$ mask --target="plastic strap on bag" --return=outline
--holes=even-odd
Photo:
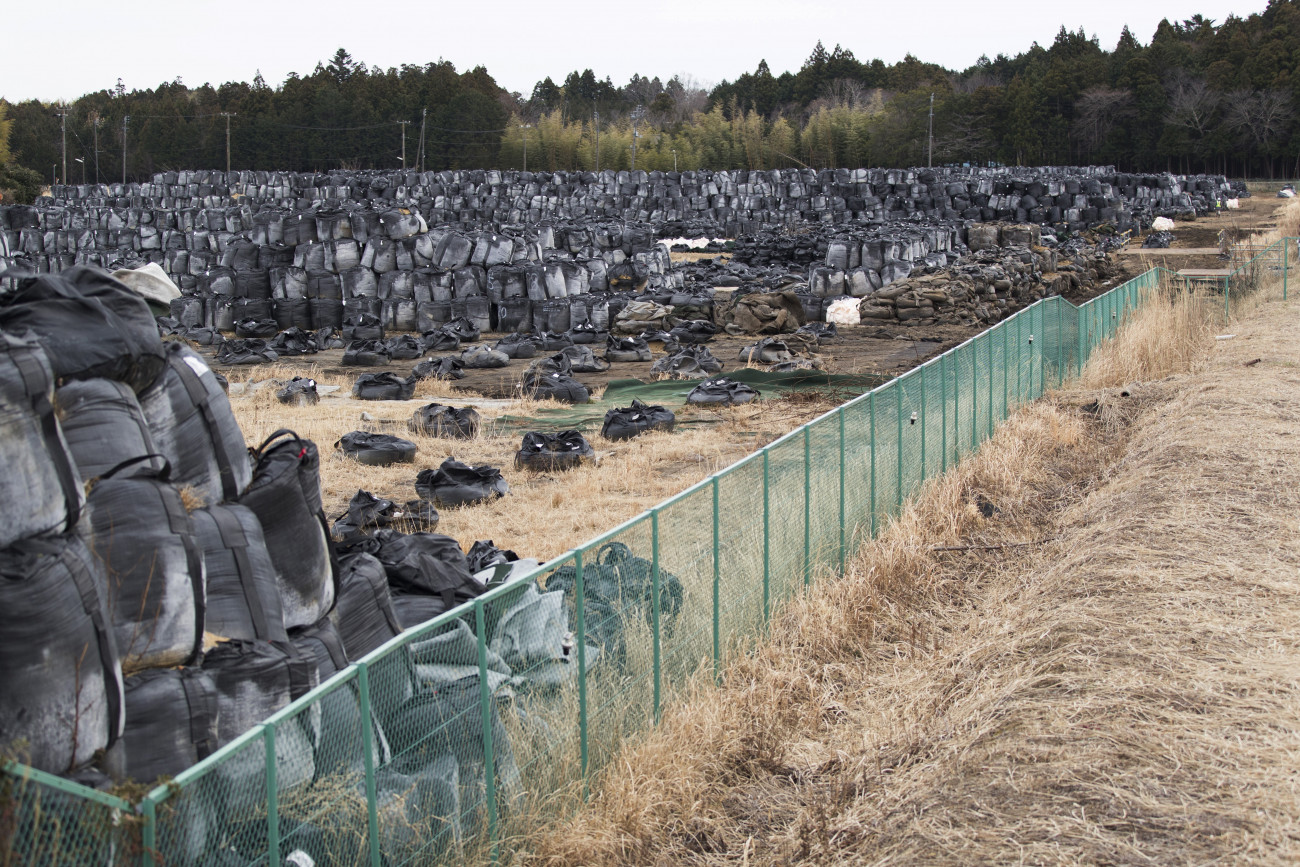
[[[223,546],[233,554],[241,587],[253,624],[257,639],[270,640],[270,627],[257,590],[254,573],[248,551],[248,537],[238,519],[226,509],[218,508],[209,512],[218,530]]]
[[[124,721],[123,688],[119,670],[116,666],[117,652],[112,633],[108,627],[101,611],[100,599],[92,574],[92,565],[82,557],[81,562],[70,567],[71,577],[81,598],[84,611],[90,618],[97,637],[98,649],[104,671],[106,700],[108,704],[110,727],[107,744],[111,747],[118,739]]]
[[[79,521],[81,506],[81,487],[77,470],[72,464],[66,449],[58,446],[62,438],[55,413],[47,393],[49,378],[46,371],[39,363],[34,354],[23,352],[14,352],[9,354],[23,380],[26,392],[33,395],[32,410],[40,417],[43,437],[55,468],[64,499],[67,518],[66,529],[71,531]]]
[[[228,452],[214,413],[210,404],[211,398],[203,384],[199,375],[188,363],[189,359],[182,359],[182,363],[173,365],[192,403],[199,409],[213,444],[219,470],[224,498],[229,500],[237,497],[240,493],[234,475],[234,459]]]
[[[217,703],[199,689],[195,677],[187,677],[182,671],[181,684],[187,704],[190,726],[190,741],[195,748],[197,760],[205,759],[215,751],[216,745],[210,735],[216,728]]]

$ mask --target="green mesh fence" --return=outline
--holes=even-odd
[[[1012,411],[1080,371],[1095,347],[1112,336],[1162,279],[1155,269],[1077,308],[1058,297],[1040,301],[903,376],[857,397],[649,511],[546,565],[528,579],[508,584],[395,638],[178,777],[131,803],[15,764],[5,765],[0,805],[0,864],[278,864],[297,849],[323,864],[420,865],[503,859],[536,829],[572,813],[588,794],[589,783],[626,740],[650,728],[696,677],[717,676],[732,656],[752,646],[778,608],[821,575],[841,570],[853,551],[896,515],[925,479],[941,473],[981,444]],[[1263,275],[1287,268],[1291,255],[1281,243],[1259,255],[1226,283],[1225,301],[1258,285]]]

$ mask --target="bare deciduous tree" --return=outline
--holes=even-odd
[[[1166,123],[1188,129],[1196,139],[1203,139],[1213,127],[1215,116],[1222,102],[1221,95],[1209,87],[1203,78],[1192,76],[1180,69],[1175,72],[1166,83],[1168,95],[1168,106],[1164,119]]]
[[[1075,119],[1070,129],[1083,155],[1090,156],[1102,145],[1115,127],[1123,120],[1131,116],[1134,110],[1134,99],[1131,91],[1098,85],[1087,89],[1079,97],[1075,104]]]

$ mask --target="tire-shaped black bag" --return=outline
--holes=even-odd
[[[512,333],[503,338],[494,345],[493,349],[504,353],[511,359],[525,359],[534,357],[537,352],[537,345],[529,335]]]
[[[723,377],[704,381],[691,390],[687,398],[688,403],[698,405],[731,406],[747,403],[761,398],[760,392],[747,384],[731,380]]]
[[[417,447],[415,443],[392,435],[359,431],[353,431],[342,436],[334,445],[337,450],[365,465],[374,466],[386,466],[396,463],[414,463]]]
[[[0,729],[6,742],[25,738],[28,752],[20,758],[38,769],[58,774],[89,762],[95,753],[113,745],[123,730],[123,683],[107,600],[107,579],[102,565],[79,536],[71,534],[26,539],[0,550]]]
[[[628,440],[648,430],[672,431],[675,425],[675,414],[663,406],[646,404],[638,400],[633,400],[631,407],[611,409],[607,412],[602,426],[601,435],[608,440]]]
[[[661,374],[673,379],[705,378],[722,373],[723,364],[711,354],[707,346],[697,344],[682,349],[655,362],[651,368],[651,373]]]
[[[418,379],[451,380],[459,380],[465,377],[462,360],[456,356],[443,356],[445,357],[426,359],[416,364],[413,370],[413,376]]]
[[[123,383],[105,379],[69,381],[56,391],[56,401],[60,417],[60,426],[83,482],[95,477],[130,459],[158,452],[135,393]],[[163,457],[156,457],[153,461],[139,466],[142,472],[157,472],[162,468]]]
[[[408,501],[404,506],[374,495],[368,491],[358,490],[349,503],[348,511],[336,521],[332,529],[333,535],[344,543],[350,542],[368,531],[399,524],[412,531],[431,531],[441,519],[432,503],[418,499]]]
[[[408,400],[413,396],[417,378],[413,376],[403,379],[390,372],[360,375],[354,384],[352,393],[355,398],[362,400]]]
[[[163,368],[163,347],[153,315],[145,299],[103,270],[88,266],[75,266],[60,272],[19,278],[16,289],[0,297],[0,330],[16,335],[30,330],[46,352],[54,375],[60,379],[108,378],[123,382],[138,393],[151,384]]]
[[[389,338],[385,343],[389,357],[393,360],[413,360],[421,357],[425,351],[421,340],[409,334],[404,334]]]
[[[562,403],[577,404],[587,403],[590,399],[590,391],[579,381],[563,374],[554,373],[547,375],[526,375],[521,384],[521,389],[524,395],[535,400],[551,399]]]
[[[416,492],[421,499],[428,500],[438,506],[449,507],[474,504],[503,496],[510,490],[499,469],[486,465],[474,467],[448,457],[437,469],[425,469],[418,474],[415,483]]]
[[[226,365],[239,365],[268,363],[276,360],[279,356],[269,345],[268,341],[259,338],[225,340],[220,345],[214,359],[219,363]]]
[[[585,322],[571,327],[568,334],[575,345],[586,344],[595,344],[603,342],[607,339],[608,333],[600,329],[595,325],[589,322]]]
[[[0,464],[0,548],[23,538],[75,528],[80,515],[84,496],[79,472],[60,427],[52,404],[54,377],[45,353],[38,342],[0,333]]]
[[[369,313],[359,313],[347,316],[343,321],[342,332],[343,338],[350,342],[360,340],[384,340],[384,330],[379,317]]]
[[[202,649],[206,593],[204,557],[192,520],[177,486],[169,482],[168,466],[158,472],[120,476],[115,467],[99,477],[90,490],[87,503],[92,534],[91,547],[104,564],[108,580],[108,601],[112,613],[115,642],[125,671],[187,664],[197,659]],[[142,464],[156,456],[144,456],[119,467],[124,470]]]
[[[673,340],[680,344],[702,344],[711,341],[718,332],[718,327],[708,320],[689,320],[671,329],[669,333]]]
[[[319,476],[320,458],[315,444],[281,428],[254,451],[255,467],[253,480],[237,501],[252,510],[261,524],[268,551],[276,571],[284,623],[287,628],[309,626],[329,612],[334,604],[337,582],[337,568],[322,505]]]
[[[578,430],[567,430],[553,435],[540,432],[529,432],[524,435],[520,450],[516,453],[515,466],[536,471],[551,471],[572,469],[595,458],[594,449]]]
[[[280,356],[293,357],[318,353],[320,348],[316,338],[316,334],[297,327],[292,327],[275,335],[267,346],[272,349]]]
[[[206,605],[206,632],[229,639],[280,641],[287,640],[275,567],[268,549],[260,522],[249,508],[237,504],[223,504],[193,511],[191,515],[205,562],[207,586]]]
[[[492,349],[484,345],[474,345],[468,347],[461,352],[459,359],[463,367],[469,369],[494,369],[508,366],[510,358],[506,353]]]
[[[608,362],[649,362],[653,355],[646,341],[638,337],[609,335],[604,356]]]
[[[571,372],[578,373],[604,372],[610,368],[610,362],[596,357],[588,345],[576,345],[561,350],[560,354],[569,360]]]
[[[279,324],[273,319],[244,319],[236,322],[235,327],[236,337],[241,339],[254,338],[268,339],[274,337],[279,331]]]
[[[234,416],[227,396],[211,370],[199,355],[179,342],[167,346],[167,367],[154,385],[140,395],[140,404],[159,453],[166,457],[171,466],[171,479],[174,484],[193,486],[207,504],[235,499],[252,479],[252,469],[243,435]]]
[[[148,784],[162,776],[174,776],[210,755],[217,747],[218,703],[216,687],[210,674],[197,667],[141,671],[125,680],[125,699],[126,717],[123,735],[121,778]]]
[[[445,351],[459,351],[461,344],[461,340],[457,335],[448,331],[444,327],[434,330],[426,331],[422,334],[420,340],[422,347],[422,353]]]
[[[477,436],[481,425],[481,417],[474,407],[465,407],[459,408],[435,403],[427,404],[416,411],[407,423],[408,429],[414,433],[441,438],[458,439],[469,439]]]
[[[442,330],[457,337],[462,344],[471,344],[476,342],[480,339],[481,331],[471,320],[465,317],[458,317],[442,326]]]
[[[387,344],[380,340],[356,340],[349,344],[344,353],[340,363],[351,366],[382,366],[389,363],[390,357]]]
[[[276,392],[277,400],[283,404],[301,406],[314,405],[319,402],[319,397],[316,380],[305,377],[295,377]]]

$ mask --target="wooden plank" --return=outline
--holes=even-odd
[[[1230,269],[1200,269],[1188,268],[1177,271],[1177,275],[1183,277],[1212,278],[1223,278],[1228,277],[1234,272]]]
[[[1137,256],[1142,255],[1185,255],[1189,256],[1218,255],[1222,252],[1218,247],[1198,247],[1194,248],[1147,248],[1125,249],[1117,251],[1121,255]]]

